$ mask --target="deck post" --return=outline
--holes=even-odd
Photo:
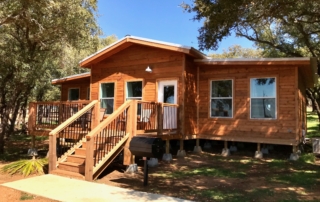
[[[261,143],[257,143],[257,151],[255,153],[254,158],[263,158],[263,153],[261,151]]]
[[[168,138],[166,141],[165,154],[163,154],[162,160],[167,161],[168,161],[168,162],[172,160],[172,154],[170,152],[170,141]]]
[[[157,135],[160,136],[163,134],[163,103],[159,103],[158,106],[158,115],[157,119],[158,121],[157,120],[158,124]]]
[[[166,143],[166,153],[169,153],[170,147],[170,142],[167,138]]]
[[[202,151],[202,149],[200,145],[200,141],[197,137],[196,142],[196,146],[194,148],[194,152],[199,153],[203,152]]]
[[[295,161],[299,159],[298,149],[296,145],[293,145],[293,150],[291,151],[293,151],[290,155],[290,160]]]
[[[94,114],[93,119],[91,126],[92,129],[99,125],[100,121],[100,101],[96,103],[93,109],[93,116]]]
[[[224,141],[224,147],[222,151],[221,155],[225,157],[228,156],[230,156],[230,150],[228,148],[228,142],[226,141]]]
[[[132,102],[129,109],[129,113],[127,115],[128,122],[127,125],[127,133],[130,133],[130,135],[125,145],[124,150],[124,154],[123,165],[129,165],[134,164],[135,160],[135,158],[132,154],[129,149],[129,145],[132,137],[133,137],[136,135],[137,123],[137,104],[138,104],[136,100],[132,100]]]
[[[178,150],[177,155],[178,157],[182,157],[186,156],[186,151],[184,149],[184,140],[182,139],[180,139],[180,150]]]
[[[52,173],[56,168],[57,155],[56,151],[57,147],[57,138],[56,134],[52,135],[49,135],[49,173]]]
[[[85,180],[88,181],[92,181],[93,179],[93,174],[94,160],[94,156],[93,152],[94,148],[94,138],[87,136],[86,139],[86,152],[85,169]]]

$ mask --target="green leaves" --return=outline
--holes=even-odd
[[[31,174],[36,173],[40,174],[44,174],[44,172],[43,167],[48,164],[48,159],[44,158],[42,159],[38,159],[34,158],[30,160],[20,160],[7,165],[1,168],[1,172],[8,173],[12,175],[18,173],[20,173],[24,175],[25,177],[30,175]]]

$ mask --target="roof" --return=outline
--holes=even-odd
[[[317,66],[317,58],[301,57],[299,58],[262,58],[250,59],[246,58],[224,59],[196,59],[194,60],[195,64],[208,66],[215,67],[215,65],[224,65],[228,66],[237,65],[241,66],[242,65],[268,65],[287,66],[298,67],[300,72],[301,72],[306,82],[307,87],[313,87],[315,83],[319,82],[318,81]]]
[[[203,59],[207,58],[207,56],[196,49],[192,47],[171,43],[155,40],[144,38],[132,36],[127,36],[119,40],[89,56],[80,61],[79,63],[81,67],[85,67],[90,68],[91,65],[101,61],[122,50],[123,50],[128,47],[135,44],[148,46],[158,48],[174,51],[184,53],[193,57],[197,59]]]
[[[65,82],[79,79],[86,78],[90,78],[91,73],[90,72],[86,72],[86,73],[77,74],[65,77],[58,79],[54,79],[50,82],[53,84],[60,84]]]

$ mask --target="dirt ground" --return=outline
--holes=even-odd
[[[143,186],[143,161],[137,160],[139,167],[138,173],[134,174],[124,174],[125,168],[118,164],[112,166],[102,173],[102,175],[94,182],[140,191],[160,194],[196,201],[236,201],[234,200],[224,200],[223,195],[229,194],[234,199],[233,191],[241,198],[245,197],[245,201],[292,201],[293,197],[297,201],[320,201],[320,179],[306,189],[304,187],[281,183],[271,182],[267,180],[268,176],[274,175],[274,169],[266,169],[269,165],[265,163],[272,158],[284,158],[282,157],[269,155],[264,159],[252,162],[252,156],[247,156],[241,153],[232,155],[232,157],[223,157],[217,152],[210,151],[200,154],[196,154],[192,152],[187,152],[187,156],[183,158],[175,158],[169,163],[160,161],[158,166],[149,168],[149,173],[148,186]],[[5,187],[0,185],[0,202],[12,201],[45,202],[55,201],[43,197],[35,196]],[[180,177],[179,174],[185,171],[202,172],[201,168],[213,168],[221,172],[214,176],[210,173],[195,174],[193,173]],[[20,175],[12,175],[0,173],[0,184],[25,178]],[[315,165],[306,166],[306,169],[313,171],[318,172],[320,167],[319,157]],[[285,169],[280,169],[276,171],[277,176],[286,175],[293,167],[289,167]],[[236,173],[245,170],[245,177],[222,177],[227,176],[231,174],[226,172]],[[221,195],[216,198],[208,197],[204,194],[209,194],[213,191]],[[247,167],[237,167],[241,161],[251,162],[251,164],[243,165]],[[175,176],[169,176],[173,171],[178,174]],[[6,163],[0,161],[0,168]],[[254,190],[257,194],[251,194]],[[259,195],[263,195],[263,198],[259,198]],[[269,195],[268,190],[272,190]],[[247,197],[249,192],[251,195]]]

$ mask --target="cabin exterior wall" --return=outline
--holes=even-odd
[[[185,69],[184,73],[185,81],[185,86],[184,95],[185,99],[184,116],[185,120],[184,125],[185,135],[187,136],[191,136],[197,134],[197,87],[197,68],[193,62],[193,58],[189,57],[186,57],[185,62]]]
[[[200,84],[199,88],[200,92],[199,113],[199,133],[198,137],[208,139],[227,140],[249,142],[255,142],[281,144],[293,144],[296,137],[296,125],[297,115],[296,110],[296,72],[292,66],[247,66],[243,65],[229,66],[203,66],[200,66]],[[267,77],[276,77],[276,95],[277,119],[250,119],[250,78],[265,78]],[[233,118],[214,118],[210,117],[210,81],[216,79],[233,79]]]
[[[94,65],[91,69],[92,78],[91,79],[91,99],[96,100],[100,100],[100,87],[101,83],[114,82],[115,84],[115,96],[114,109],[116,109],[124,103],[126,98],[126,82],[131,81],[142,81],[143,88],[142,91],[142,100],[147,101],[153,101],[157,102],[158,100],[157,94],[158,88],[157,82],[163,80],[177,80],[178,84],[177,89],[178,93],[177,100],[177,104],[181,106],[183,97],[181,92],[182,86],[182,75],[184,54],[172,51],[138,45],[134,45],[125,49]],[[152,70],[152,73],[149,73],[144,70],[149,66]],[[184,113],[179,109],[180,115],[179,113],[180,118]],[[181,124],[180,120],[177,122]]]
[[[305,136],[307,132],[307,124],[306,113],[307,115],[306,108],[306,85],[303,78],[301,73],[297,70],[298,83],[297,96],[298,105],[297,108],[298,115],[297,128],[297,139],[302,140],[303,133]]]
[[[80,101],[81,100],[88,100],[88,91],[90,88],[90,78],[86,78],[84,79],[80,79],[73,81],[66,82],[61,84],[61,101],[68,101],[68,92],[70,88],[78,88],[79,90]]]

